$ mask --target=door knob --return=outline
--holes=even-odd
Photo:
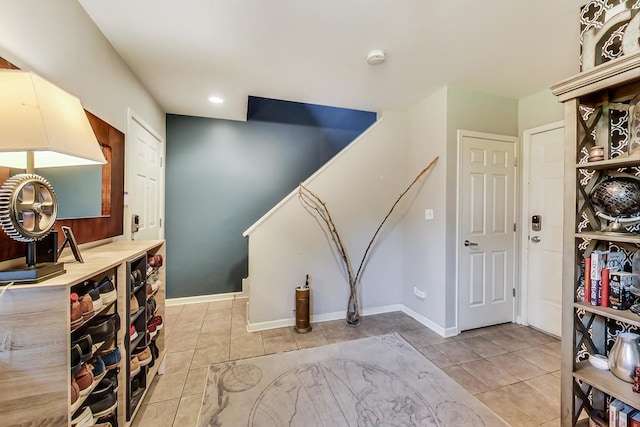
[[[467,247],[472,246],[478,246],[478,243],[474,242],[470,242],[469,240],[465,240],[464,245],[465,246]]]
[[[532,236],[530,239],[531,241],[535,243],[539,243],[541,240],[539,236]]]

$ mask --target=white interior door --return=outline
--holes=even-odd
[[[560,122],[526,131],[524,135],[523,157],[524,163],[523,180],[525,184],[523,214],[523,260],[523,292],[523,299],[526,303],[527,323],[532,326],[558,336],[561,334],[562,253],[563,220],[564,142],[564,124]],[[534,215],[538,217],[536,222],[531,220]]]
[[[513,321],[513,302],[515,243],[515,152],[518,138],[464,131],[459,131],[458,139],[459,149],[459,158],[458,251],[458,318],[460,331],[484,326]]]
[[[128,149],[128,159],[127,163],[128,177],[128,218],[125,218],[127,229],[132,239],[139,240],[161,239],[163,237],[161,220],[163,208],[162,202],[163,198],[163,155],[161,138],[139,119],[131,115],[129,121],[127,141]],[[138,215],[138,222],[139,228],[137,232],[132,231],[132,215]]]

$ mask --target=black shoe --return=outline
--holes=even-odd
[[[83,361],[82,360],[82,351],[80,345],[76,344],[71,347],[71,374],[73,375],[79,371],[81,367]]]
[[[86,332],[92,336],[94,342],[105,342],[115,337],[115,333],[119,326],[119,316],[115,313],[110,315],[102,315],[96,316],[93,320],[93,324],[86,329]]]
[[[94,401],[101,400],[109,394],[116,393],[118,385],[117,376],[105,376],[98,384],[95,388],[90,395]]]
[[[98,393],[97,394],[95,390],[87,399],[85,402],[90,407],[93,414],[94,418],[99,418],[111,414],[117,407],[117,401],[116,394],[112,391],[107,392],[103,393]]]
[[[92,348],[93,341],[91,335],[86,334],[78,339],[72,342],[72,349],[76,345],[80,346],[81,352],[81,362],[85,362],[90,359],[93,355]]]

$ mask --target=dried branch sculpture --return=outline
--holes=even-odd
[[[357,285],[360,278],[369,253],[382,228],[400,201],[420,179],[426,175],[435,165],[440,157],[436,157],[426,168],[422,170],[402,193],[398,197],[376,230],[368,244],[355,274],[347,251],[343,243],[334,221],[325,202],[316,194],[301,183],[298,189],[298,196],[304,206],[318,217],[324,223],[331,238],[346,268],[350,290],[346,318],[346,323],[351,326],[356,326],[360,323],[358,305]]]

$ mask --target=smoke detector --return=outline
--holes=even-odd
[[[367,56],[367,63],[371,65],[375,65],[383,63],[386,59],[384,51],[377,49],[370,51]]]

